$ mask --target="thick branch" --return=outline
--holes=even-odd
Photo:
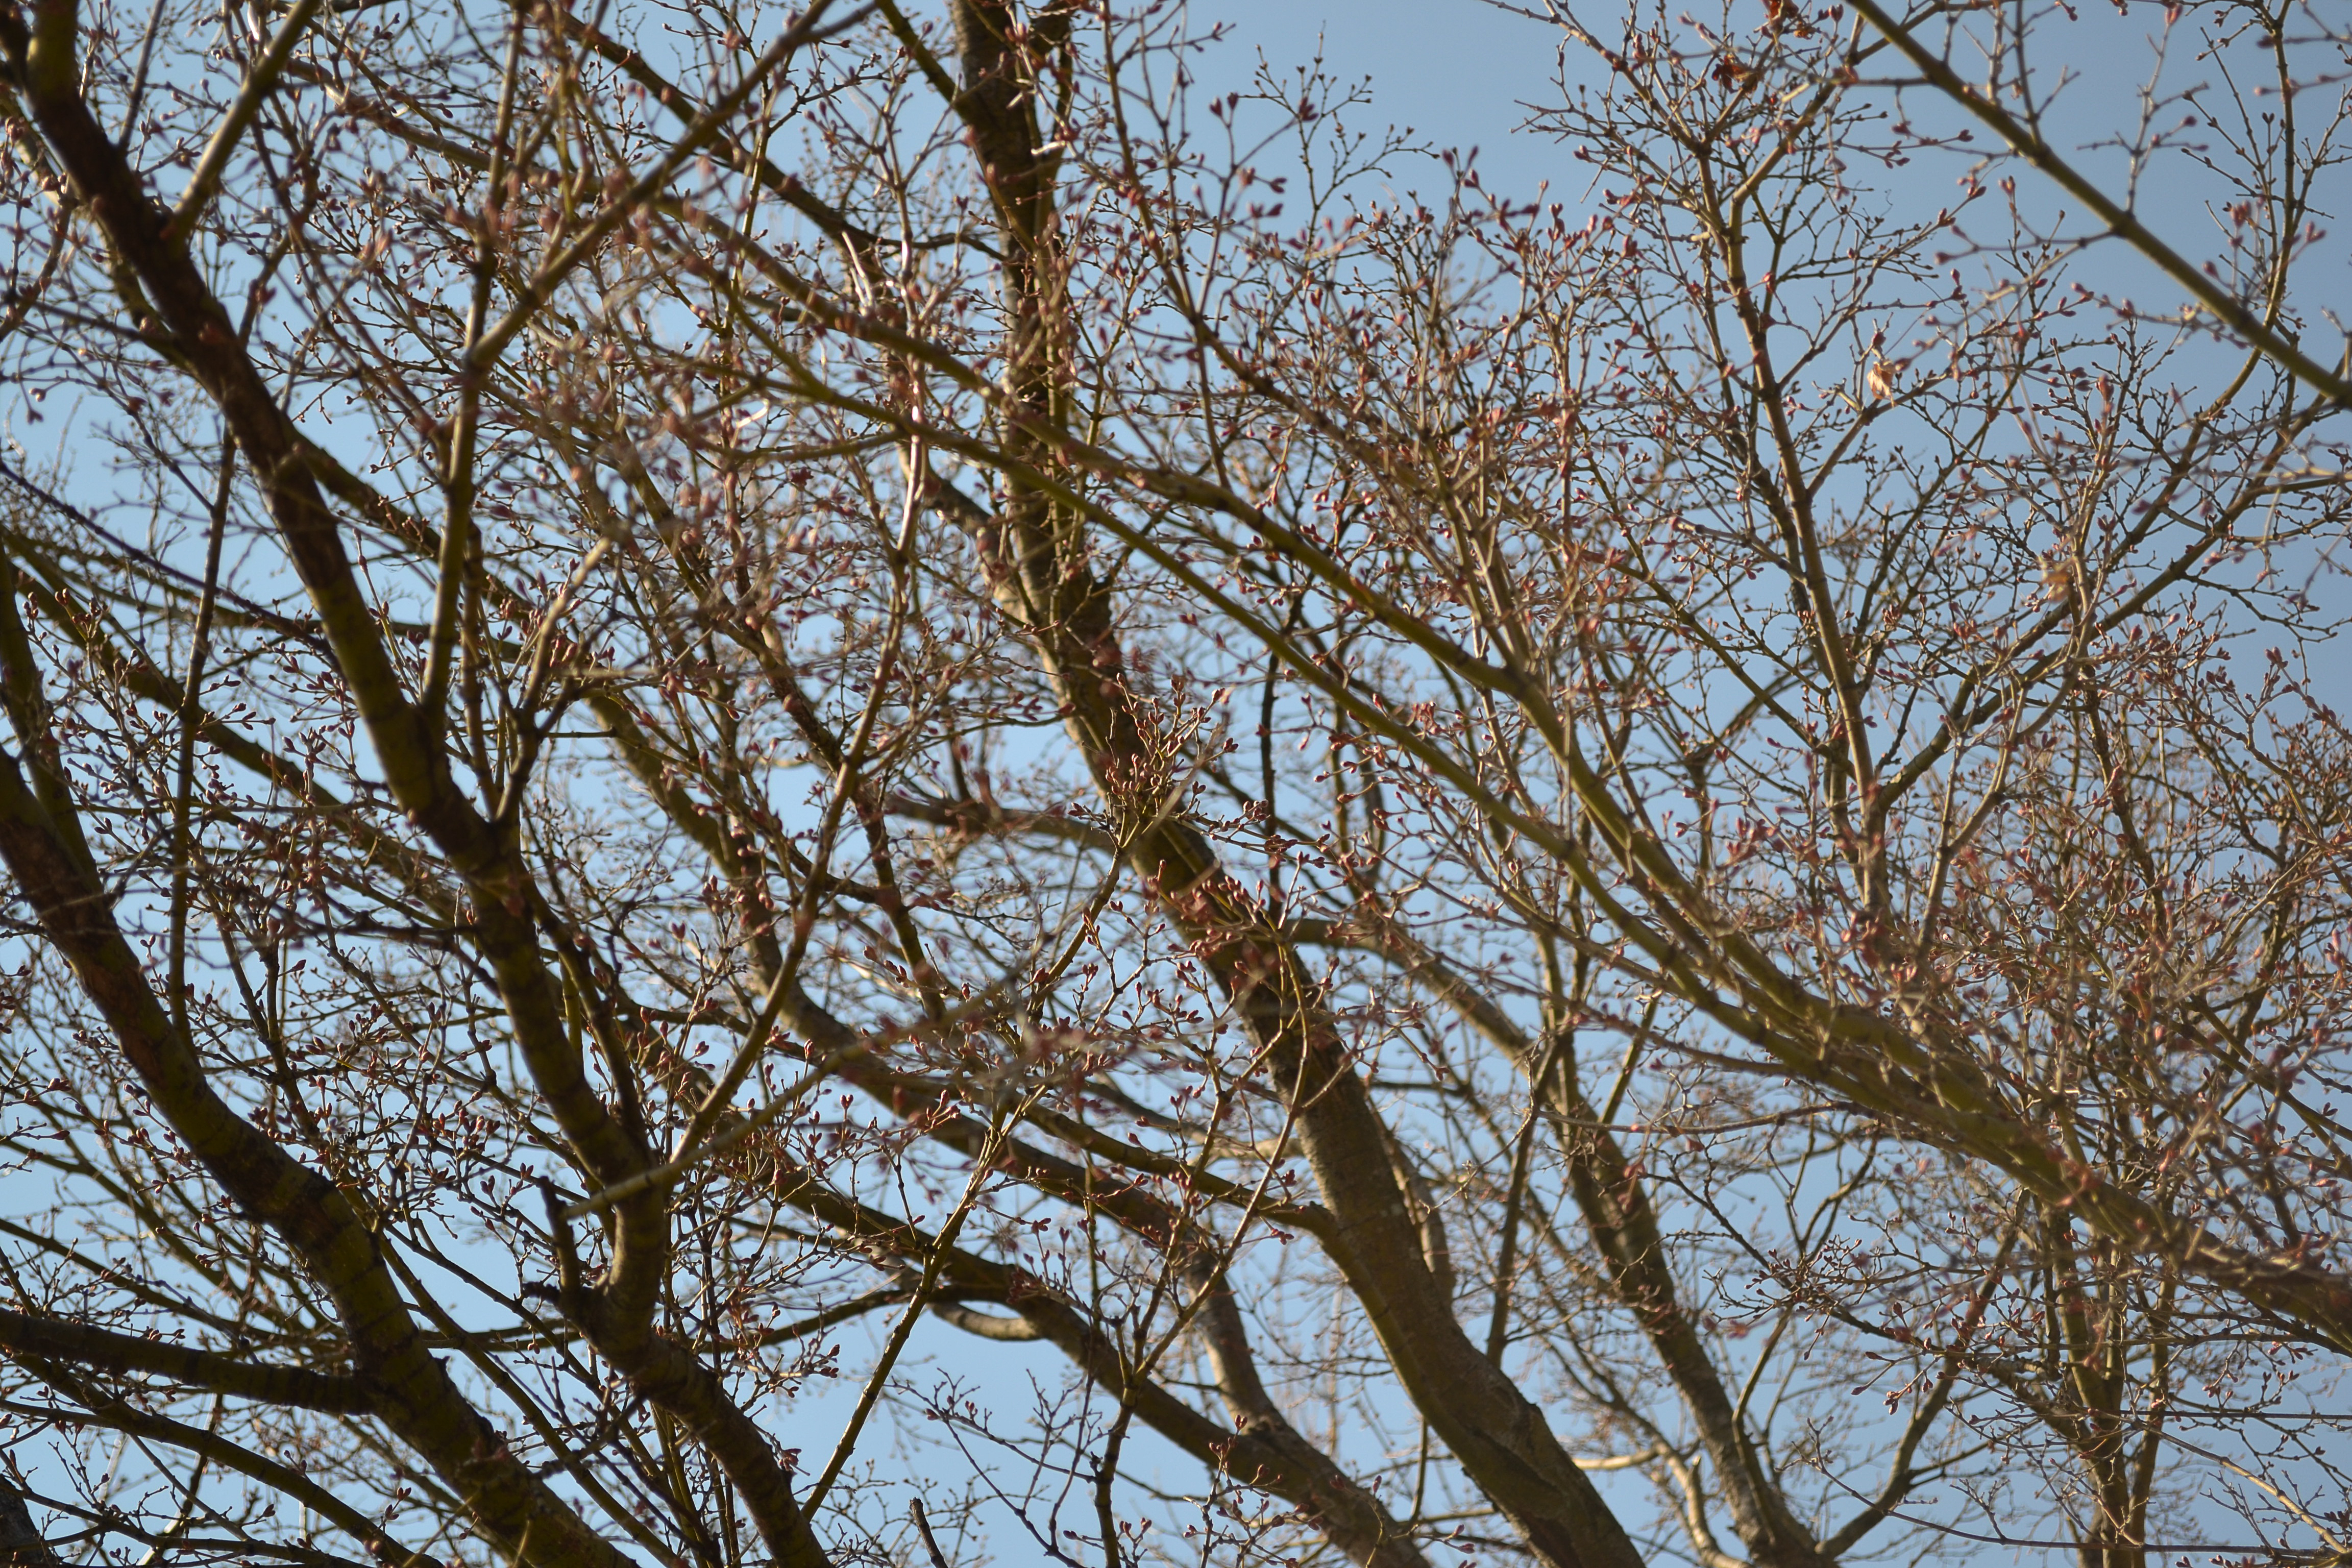
[[[378,1398],[360,1378],[256,1363],[244,1356],[173,1344],[67,1321],[0,1310],[0,1347],[15,1355],[63,1362],[99,1372],[150,1373],[180,1384],[266,1405],[295,1406],[336,1414],[373,1414]]]

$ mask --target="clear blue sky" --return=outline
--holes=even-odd
[[[1559,186],[1580,186],[1576,167],[1554,140],[1511,133],[1528,115],[1523,104],[1553,97],[1559,39],[1557,29],[1473,0],[1195,0],[1191,12],[1202,30],[1217,22],[1229,23],[1231,41],[1206,62],[1206,79],[1244,78],[1258,52],[1285,68],[1313,58],[1319,43],[1328,73],[1343,84],[1371,77],[1375,111],[1368,121],[1409,126],[1440,146],[1480,148],[1479,166],[1490,187],[1524,197],[1548,176]]]

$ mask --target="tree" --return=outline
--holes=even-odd
[[[2251,139],[2229,311],[2166,323],[2088,292],[2079,251],[1988,170],[1931,213],[1903,169],[1974,153],[1889,110],[1923,83],[1983,110],[1910,19],[1865,6],[1551,19],[1579,65],[1536,123],[1592,177],[1585,209],[1490,195],[1471,165],[1348,129],[1367,107],[1307,68],[1202,100],[1203,42],[1165,8],[955,0],[945,18],[815,0],[803,12],[348,4],[107,12],[7,9],[15,410],[0,608],[0,848],[13,900],[8,1180],[2,1419],[49,1531],[168,1557],[342,1564],[1100,1561],[1788,1564],[2046,1549],[2105,1568],[2194,1550],[2297,1562],[2346,1552],[2326,1400],[2352,1337],[2339,1118],[2352,753],[2317,679],[2347,509],[2338,377],[2280,325],[2334,128]],[[2331,47],[2263,30],[2307,106],[2343,99]]]

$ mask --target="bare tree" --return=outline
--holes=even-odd
[[[2288,269],[2334,170],[2337,37],[2209,25],[2282,62],[2303,124],[2231,142],[2247,240],[2170,321],[2101,299],[2092,259],[1951,128],[1900,118],[1926,86],[2043,170],[2069,167],[2026,108],[2063,69],[2015,52],[1979,88],[1939,48],[2030,21],[2000,6],[1531,16],[1569,65],[1533,121],[1580,184],[1529,206],[1361,122],[1374,109],[1305,67],[1211,98],[1195,83],[1218,47],[1166,6],[956,0],[946,9],[333,3],[106,10],[6,9],[12,445],[0,469],[0,856],[10,876],[0,1417],[40,1519],[1,1520],[17,1553],[304,1564],[1101,1562],[1801,1565],[2005,1550],[2114,1568],[2190,1552],[2287,1563],[2347,1553],[2330,1402],[2352,1335],[2337,1034],[2351,1018],[2352,740],[2323,691],[2347,502],[2340,375],[2289,320]]]

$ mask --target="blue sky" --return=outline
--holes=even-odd
[[[1409,4],[1402,0],[1192,0],[1192,15],[1202,27],[1220,21],[1231,26],[1231,43],[1207,62],[1207,75],[1244,74],[1258,52],[1280,65],[1311,59],[1319,44],[1328,74],[1345,84],[1370,77],[1376,120],[1413,128],[1440,145],[1480,148],[1479,166],[1493,187],[1528,195],[1547,177],[1558,184],[1574,184],[1573,164],[1551,140],[1512,133],[1527,115],[1523,103],[1546,100],[1553,91],[1559,37],[1552,28],[1476,0]]]

